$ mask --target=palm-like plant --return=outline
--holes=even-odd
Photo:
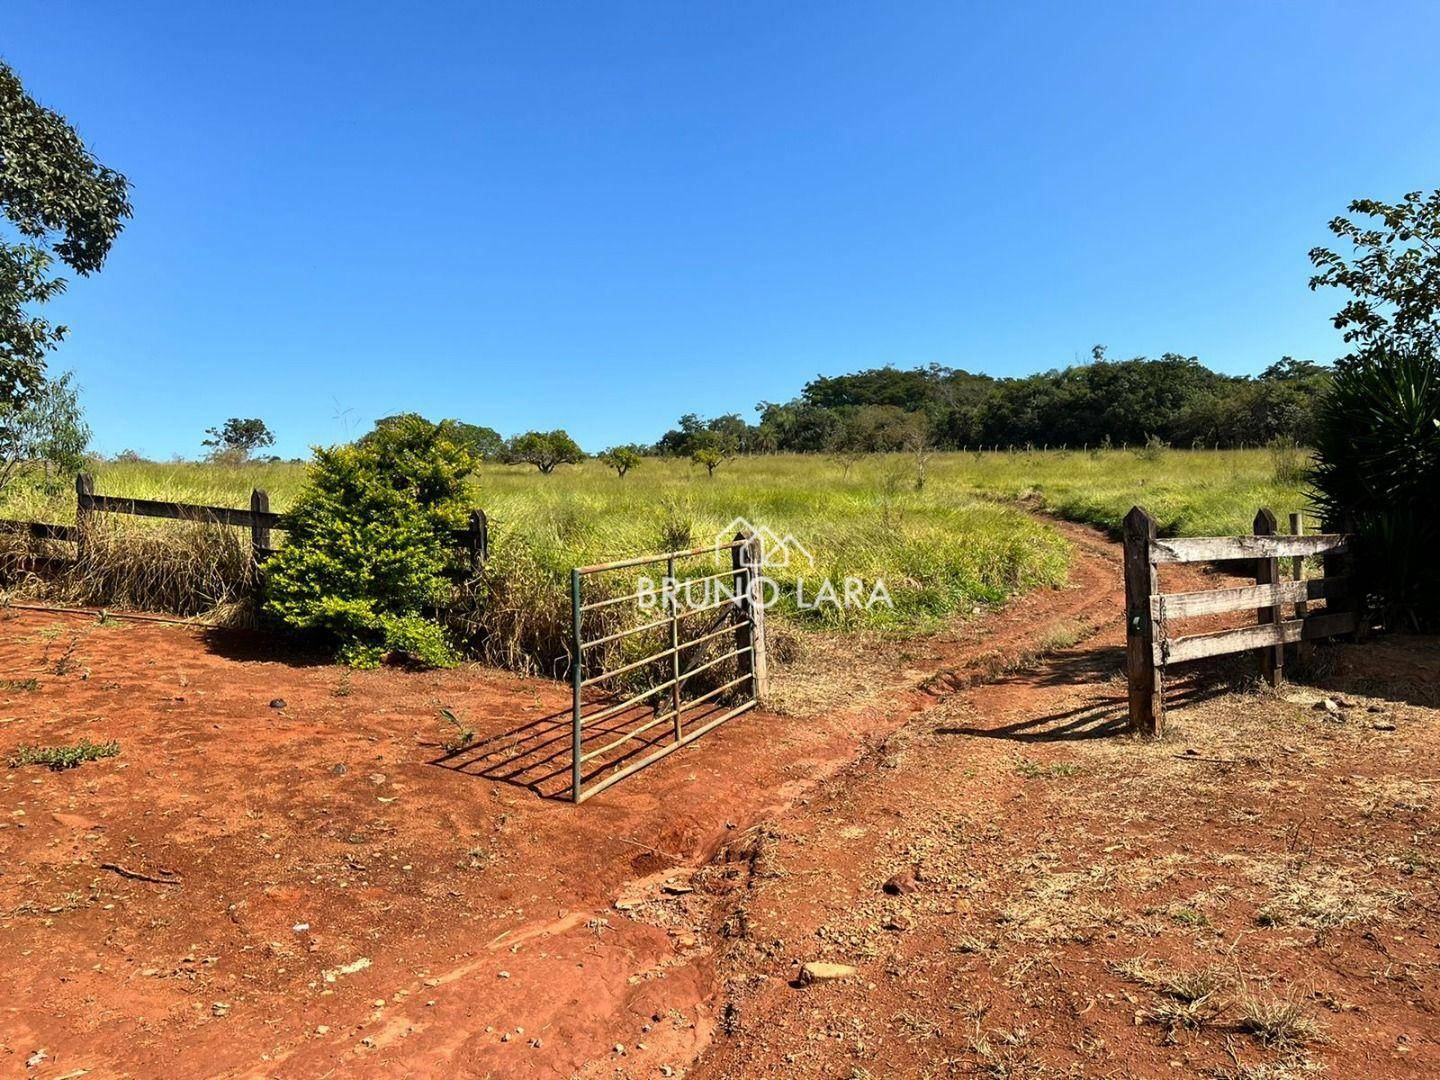
[[[1358,594],[1391,626],[1417,628],[1440,625],[1440,439],[1440,360],[1429,348],[1377,345],[1339,361],[1332,385],[1319,404],[1312,479],[1316,506],[1329,526],[1356,532],[1360,539],[1360,557],[1352,561]]]

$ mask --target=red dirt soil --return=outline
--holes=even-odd
[[[1096,938],[968,953],[954,939],[994,925],[985,905],[1035,884],[1016,860],[1094,864],[1115,842],[1152,860],[1166,853],[1224,852],[1262,837],[1184,799],[1150,806],[1132,789],[1145,771],[1131,740],[1106,738],[1123,726],[1123,684],[1115,685],[1121,590],[1116,548],[1089,530],[1058,525],[1078,547],[1070,588],[1031,594],[941,640],[883,696],[811,717],[748,713],[578,808],[525,787],[568,718],[566,687],[473,667],[443,673],[345,672],[327,664],[279,661],[257,637],[13,612],[1,626],[0,749],[118,739],[122,753],[63,772],[12,767],[0,780],[0,974],[13,988],[0,1016],[0,1062],[11,1076],[457,1076],[852,1075],[927,1075],[992,1067],[970,1044],[1012,1011],[1059,1010],[1119,985]],[[1381,1043],[1405,1025],[1411,1046],[1376,1058],[1376,1042],[1338,1042],[1316,1058],[1440,1069],[1434,1046],[1433,892],[1420,929],[1382,947],[1429,972],[1369,993],[1358,962],[1345,1000],[1385,1000]],[[1155,1076],[1180,1052],[1108,1004],[1099,1058],[1074,1049],[1096,1021],[1056,1020],[1063,1049],[1038,1051],[1032,1034],[1019,1066]],[[909,930],[837,929],[837,920],[882,918],[874,874],[920,862],[922,889],[891,904]],[[1325,791],[1245,794],[1265,817],[1267,844],[1278,820],[1320,815]],[[801,961],[825,958],[859,965],[857,980],[797,990],[787,985]],[[1101,755],[1066,785],[1016,771],[1020,745],[1038,773],[1089,745]],[[447,759],[442,706],[478,732],[476,745]],[[996,968],[1007,949],[1037,955],[1015,989]],[[1084,646],[1007,676],[1024,658],[1089,637]],[[1344,770],[1394,765],[1347,745]],[[973,1024],[957,1005],[972,989],[990,1002]],[[1229,1060],[1218,1053],[1186,1054],[1198,1070]],[[1417,826],[1410,811],[1380,823],[1398,833]],[[1331,938],[1358,939],[1363,924],[1347,925]],[[510,768],[516,740],[532,755]]]

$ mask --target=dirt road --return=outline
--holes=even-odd
[[[1436,720],[1420,703],[1365,716],[1397,717],[1390,731],[1326,722],[1320,770],[1311,710],[1266,699],[1240,716],[1211,720],[1202,693],[1177,715],[1184,742],[1147,747],[1113,736],[1124,719],[1118,643],[1121,584],[1114,546],[1090,530],[1058,525],[1078,548],[1069,588],[1038,593],[902,656],[855,658],[855,670],[890,666],[890,690],[814,717],[749,714],[579,809],[539,797],[478,756],[459,769],[438,766],[444,705],[490,740],[543,729],[563,713],[564,688],[483,672],[347,675],[324,664],[281,663],[237,637],[202,639],[191,630],[13,615],[0,638],[0,745],[118,738],[122,755],[63,773],[11,768],[0,782],[0,976],[14,989],[0,1016],[2,1067],[26,1075],[426,1076],[901,1075],[1081,1073],[1151,1075],[1177,1061],[1198,1071],[1243,1061],[1383,1061],[1395,1070],[1435,1068],[1433,1035],[1419,1020],[1435,1004],[1432,865],[1395,855],[1403,838],[1428,829],[1427,809],[1384,809],[1354,824],[1322,808],[1424,767],[1416,755]],[[1321,855],[1340,839],[1401,860],[1353,877],[1321,945],[1305,922],[1256,925],[1252,894],[1315,885],[1313,868],[1284,877],[1295,850]],[[1235,975],[1252,996],[1298,984],[1333,953],[1357,972],[1324,991],[1326,1044],[1264,1045],[1235,1026]],[[1226,1018],[1193,1028],[1139,1020],[1160,992],[1110,970],[1146,952],[1176,965],[1225,947]],[[820,958],[855,966],[857,975],[833,984],[791,987],[802,963]],[[1378,941],[1394,978],[1371,980],[1365,933]],[[880,886],[908,870],[917,878],[891,897]],[[1404,889],[1370,879],[1407,873]],[[1337,776],[1369,777],[1336,793]]]

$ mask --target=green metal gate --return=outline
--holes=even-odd
[[[575,568],[570,576],[573,625],[571,656],[572,702],[571,800],[580,803],[755,706],[767,691],[761,541],[745,531],[732,540],[704,547]],[[715,573],[696,573],[696,562],[708,555],[731,564]],[[662,566],[666,571],[659,590],[642,570]],[[616,578],[625,572],[638,588],[617,593]]]

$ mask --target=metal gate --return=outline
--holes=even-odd
[[[767,691],[761,540],[744,531],[732,540],[705,547],[576,568],[571,573],[573,625],[571,672],[573,686],[571,800],[580,803],[758,704]],[[730,563],[729,567],[708,574],[695,562],[707,555]],[[660,566],[666,570],[659,589],[643,570]],[[629,588],[617,588],[617,576],[628,571]]]

